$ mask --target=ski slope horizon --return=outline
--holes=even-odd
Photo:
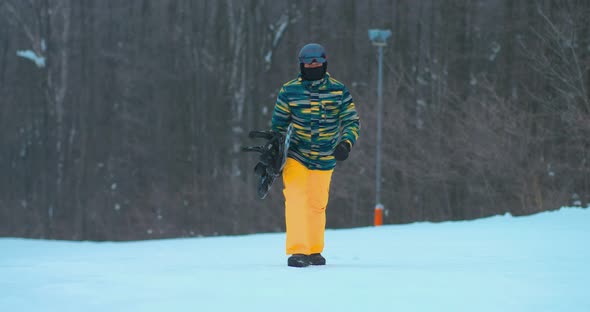
[[[284,233],[273,233],[232,236],[169,239],[133,242],[77,242],[0,238],[0,311],[195,311],[466,311],[590,311],[590,301],[587,284],[590,278],[588,241],[590,237],[590,209],[564,207],[558,210],[520,217],[506,215],[468,221],[453,221],[438,223],[418,223],[326,231],[326,266],[299,268],[287,267],[284,251]]]

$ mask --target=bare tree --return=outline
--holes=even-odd
[[[349,88],[361,117],[362,133],[348,160],[336,168],[328,211],[328,227],[364,226],[371,224],[374,205],[376,54],[367,37],[368,28],[390,28],[394,34],[385,51],[384,95],[383,198],[387,223],[471,219],[500,213],[527,214],[568,204],[585,205],[590,199],[589,143],[590,129],[590,26],[585,20],[590,8],[583,0],[521,2],[499,0],[410,1],[406,0],[348,1],[191,1],[187,0],[133,1],[7,0],[0,2],[0,169],[0,235],[73,239],[116,240],[279,231],[285,229],[281,181],[277,181],[266,201],[256,199],[255,155],[239,153],[239,146],[252,144],[246,136],[249,130],[268,128],[278,89],[298,74],[297,52],[305,43],[320,42],[329,50],[329,72]]]

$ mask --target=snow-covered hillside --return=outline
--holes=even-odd
[[[562,208],[561,210],[524,217],[501,216],[472,221],[433,224],[429,223],[327,231],[325,255],[329,265],[322,267],[288,268],[284,251],[284,233],[226,237],[182,239],[120,243],[62,242],[0,238],[0,311],[159,311],[281,311],[536,311],[590,311],[590,209]]]

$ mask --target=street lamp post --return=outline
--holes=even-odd
[[[384,207],[381,201],[381,156],[382,136],[383,98],[382,94],[383,66],[383,49],[387,44],[386,39],[391,36],[391,30],[375,29],[370,29],[368,32],[369,38],[374,46],[376,46],[378,50],[378,75],[377,98],[377,130],[376,153],[376,200],[374,214],[374,226],[380,226],[383,222],[383,211]]]

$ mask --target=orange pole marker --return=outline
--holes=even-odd
[[[384,209],[383,205],[379,204],[375,206],[374,217],[374,226],[381,226],[383,223],[383,209]]]

